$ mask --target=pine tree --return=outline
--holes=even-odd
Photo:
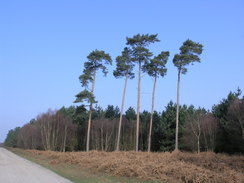
[[[195,62],[200,62],[200,60],[199,56],[201,55],[203,46],[199,43],[194,42],[188,39],[189,40],[186,40],[180,48],[180,53],[175,55],[173,59],[173,62],[176,67],[177,67],[178,71],[177,93],[177,102],[176,121],[176,126],[175,145],[175,150],[178,150],[178,135],[179,117],[179,106],[180,88],[180,75],[182,74],[186,74],[187,72],[187,68],[185,67]]]
[[[117,57],[116,60],[116,69],[113,73],[116,78],[125,77],[124,89],[123,92],[121,108],[120,115],[119,124],[117,141],[116,146],[116,151],[119,151],[119,147],[121,134],[121,127],[123,114],[124,108],[124,104],[126,92],[127,82],[128,78],[131,79],[135,78],[134,77],[134,73],[132,72],[134,65],[132,62],[131,58],[130,51],[127,47],[125,47],[122,53],[122,55]]]
[[[138,69],[138,78],[137,105],[137,114],[136,133],[136,145],[135,150],[138,151],[139,143],[139,130],[140,110],[140,98],[141,78],[141,72],[143,64],[149,61],[149,60],[152,55],[152,54],[147,47],[152,43],[156,42],[160,42],[159,41],[157,38],[157,34],[151,35],[148,34],[144,35],[137,34],[131,38],[128,38],[127,36],[127,46],[128,44],[131,48],[132,54],[131,52],[132,61],[138,63],[139,68]]]
[[[90,53],[87,57],[88,61],[84,63],[84,68],[83,73],[79,78],[82,85],[82,86],[86,88],[85,90],[76,95],[77,98],[75,102],[83,102],[85,99],[89,104],[89,111],[87,135],[86,151],[89,151],[90,133],[91,126],[92,110],[93,103],[95,102],[94,92],[96,77],[96,73],[100,68],[106,77],[108,71],[105,65],[112,64],[112,60],[109,54],[108,54],[103,51],[95,50]],[[92,83],[92,88],[88,89],[89,82],[90,83]]]
[[[143,69],[147,72],[149,76],[153,77],[154,81],[152,96],[152,105],[151,112],[150,123],[148,139],[148,152],[150,152],[151,148],[151,140],[152,128],[154,109],[154,102],[156,86],[157,78],[160,76],[164,77],[166,74],[167,70],[165,66],[167,62],[169,56],[169,52],[168,51],[166,52],[162,52],[157,56],[156,56],[152,59],[151,59],[149,63],[145,64],[144,68]]]

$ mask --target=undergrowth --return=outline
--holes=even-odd
[[[74,165],[81,168],[85,168],[94,173],[104,173],[115,176],[130,177],[137,178],[141,180],[162,181],[173,183],[178,183],[182,182],[187,183],[244,183],[244,156],[231,156],[223,154],[217,154],[208,152],[204,152],[199,154],[177,152],[169,153],[171,152],[159,153],[135,152],[100,152],[96,151],[84,152],[68,152],[64,153],[58,152],[46,151],[28,150],[27,152],[35,156],[46,160],[51,165],[61,165],[65,164]]]

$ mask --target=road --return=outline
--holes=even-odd
[[[22,158],[3,148],[0,148],[0,183],[72,183],[72,182],[39,165]]]

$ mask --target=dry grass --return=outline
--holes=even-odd
[[[29,150],[28,152],[36,156],[39,156],[48,159],[50,164],[68,163],[77,165],[84,168],[88,168],[96,172],[105,172],[114,175],[130,177],[135,177],[144,180],[158,180],[176,183],[182,182],[189,183],[244,183],[244,156],[230,156],[222,154],[206,153],[195,154],[189,153],[175,152],[171,153],[167,152],[163,153],[129,152],[100,152],[94,151],[88,152],[73,152],[61,153],[57,152]]]

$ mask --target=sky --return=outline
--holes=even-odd
[[[131,37],[136,34],[157,34],[161,41],[148,47],[155,55],[163,51],[169,51],[170,55],[167,65],[168,71],[166,77],[158,79],[155,97],[155,110],[163,111],[170,100],[176,103],[177,77],[177,71],[172,62],[173,56],[179,52],[179,48],[185,40],[190,39],[205,45],[201,58],[201,63],[190,65],[187,74],[181,77],[181,84],[180,103],[203,107],[209,110],[227,96],[230,91],[236,91],[238,86],[244,93],[244,56],[244,0],[207,0],[203,1],[197,0],[94,0],[87,1],[83,0],[44,0],[40,1],[26,0],[1,0],[0,6],[0,142],[4,141],[9,130],[27,123],[33,118],[49,109],[58,109],[63,106],[67,107],[74,105],[75,95],[83,90],[78,78],[82,73],[84,63],[88,54],[95,49],[102,50],[110,54],[113,60],[118,56],[126,45],[126,37]],[[114,78],[112,74],[116,64],[108,67],[109,73],[105,79],[99,71],[95,87],[95,94],[99,106],[105,108],[110,104],[120,106],[124,80]],[[150,110],[153,81],[150,77],[144,74],[142,78],[141,99],[141,111]],[[137,92],[137,78],[129,81],[125,104],[126,109],[130,106],[136,108]],[[137,76],[138,70],[136,66],[134,70]]]

